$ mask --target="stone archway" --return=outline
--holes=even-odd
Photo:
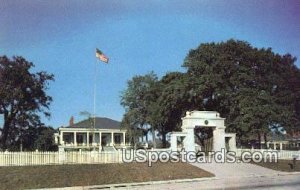
[[[200,128],[213,128],[212,137],[212,151],[219,151],[222,149],[226,149],[225,137],[231,138],[229,145],[231,150],[235,149],[235,134],[231,133],[229,134],[225,133],[225,118],[221,118],[219,113],[214,111],[194,111],[190,112],[186,112],[186,116],[182,118],[182,132],[171,133],[171,147],[172,151],[177,151],[177,136],[183,136],[184,138],[183,146],[186,151],[195,151],[195,128],[199,127]]]

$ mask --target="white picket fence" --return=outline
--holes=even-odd
[[[71,164],[89,164],[110,163],[118,163],[122,162],[122,151],[108,152],[85,151],[79,152],[39,152],[0,152],[0,166],[17,166],[48,165]]]
[[[300,159],[300,151],[283,150],[279,150],[265,149],[237,149],[236,154],[237,156],[241,156],[242,152],[249,152],[253,153],[255,152],[259,152],[263,154],[269,152],[276,152],[278,156],[278,159],[291,159],[295,158]]]
[[[34,151],[36,152],[0,152],[0,166],[22,166],[45,165],[49,165],[72,164],[90,164],[113,163],[122,163],[122,151],[106,152],[89,151],[59,152],[40,152]],[[277,150],[261,149],[237,149],[236,154],[237,156],[241,156],[242,153],[246,151],[253,153],[258,151],[264,153],[271,151],[276,151],[278,155],[278,159],[291,159],[296,158],[300,159],[300,151]],[[166,149],[153,149],[147,151],[152,152],[150,151],[158,152],[169,152],[172,150]]]

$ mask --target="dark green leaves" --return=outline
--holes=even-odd
[[[0,147],[5,148],[19,139],[22,138],[22,130],[31,127],[37,127],[42,125],[39,114],[43,112],[46,116],[50,116],[48,109],[52,98],[46,94],[46,89],[47,91],[49,81],[54,80],[54,76],[43,71],[41,72],[34,73],[30,70],[35,66],[30,62],[26,61],[23,57],[14,57],[10,59],[5,56],[0,57],[0,114],[4,114],[4,124],[2,128]]]

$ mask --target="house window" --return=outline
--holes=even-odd
[[[115,140],[115,144],[120,144],[121,142],[121,136],[119,135],[115,135],[115,139],[113,140]]]
[[[82,144],[83,142],[83,134],[77,134],[76,139],[77,139],[77,143]]]

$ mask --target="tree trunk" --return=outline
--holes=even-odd
[[[166,148],[167,144],[166,137],[166,133],[162,133],[162,144],[163,148]]]
[[[136,140],[137,136],[136,129],[134,126],[133,131],[133,137],[132,138],[134,149],[136,149]]]
[[[265,145],[266,147],[264,148],[268,148],[267,145],[267,133],[264,133],[264,139]]]
[[[203,146],[204,148],[204,139],[200,137],[196,132],[195,135],[199,141],[200,142],[200,146]]]
[[[261,136],[260,132],[257,133],[258,137],[257,135],[258,139],[258,144],[260,150],[261,148]]]
[[[238,147],[242,148],[243,144],[242,143],[241,135],[237,134],[237,143]]]
[[[147,144],[148,142],[148,130],[145,134],[146,140]]]

